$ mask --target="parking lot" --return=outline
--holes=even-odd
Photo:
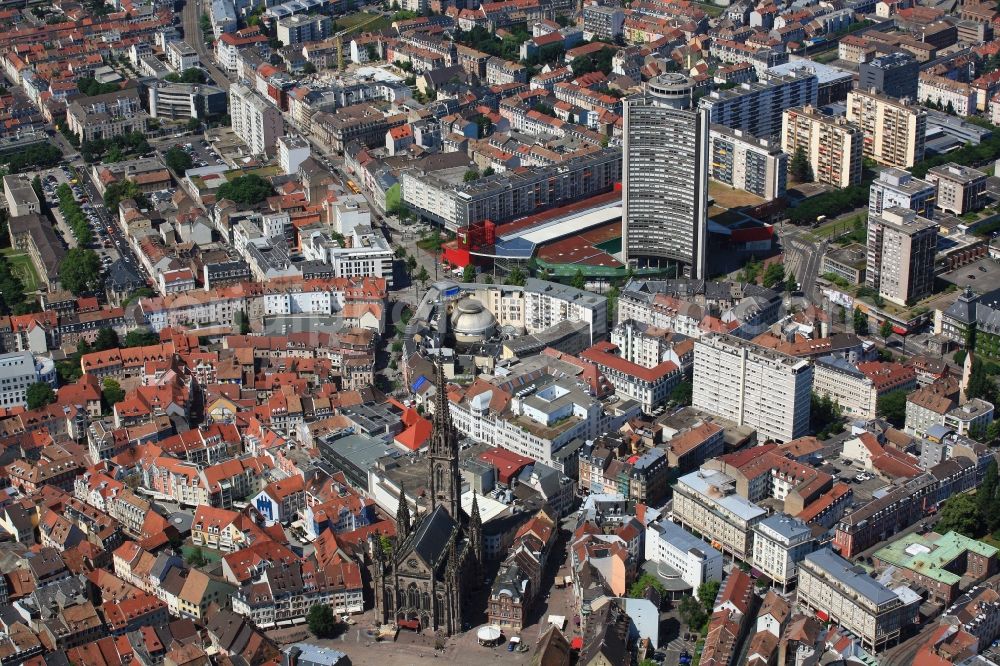
[[[160,141],[157,146],[160,151],[165,153],[171,148],[176,146],[185,150],[191,157],[193,161],[193,168],[223,165],[224,161],[209,143],[199,136],[187,136],[179,138]]]

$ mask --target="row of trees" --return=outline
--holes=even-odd
[[[85,141],[80,145],[81,156],[88,162],[101,161],[107,163],[119,162],[129,156],[147,153],[152,150],[143,132],[132,132],[118,136],[105,139],[97,139]]]
[[[59,163],[62,158],[62,153],[55,145],[46,143],[33,145],[23,149],[0,156],[0,163],[4,164],[10,173],[16,173],[41,168],[47,168]]]
[[[59,211],[80,245],[85,246],[91,244],[94,239],[93,233],[86,215],[74,197],[71,187],[63,182],[56,190]]]

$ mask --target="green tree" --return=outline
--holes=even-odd
[[[417,259],[413,256],[408,256],[406,260],[406,265],[408,270],[411,274],[416,269],[417,265]]]
[[[468,283],[475,282],[476,278],[476,273],[475,266],[471,264],[464,266],[462,278],[462,282]]]
[[[138,206],[144,207],[148,206],[148,202],[136,183],[128,179],[124,179],[111,184],[105,189],[104,198],[104,203],[113,216],[118,214],[118,206],[121,201],[129,199],[135,200]]]
[[[251,327],[248,315],[243,310],[236,312],[235,320],[236,328],[241,335],[248,335],[251,331]]]
[[[419,271],[416,277],[417,281],[420,282],[422,290],[426,288],[426,284],[429,280],[430,276],[425,266],[421,266]]]
[[[656,577],[648,573],[645,573],[634,582],[630,588],[627,596],[631,598],[644,598],[647,589],[652,588],[663,594],[667,592],[665,588]]]
[[[189,551],[184,560],[191,566],[196,568],[204,566],[208,564],[208,560],[200,547],[195,547]]]
[[[892,333],[893,329],[892,323],[888,320],[883,320],[879,328],[879,336],[886,340]]]
[[[798,283],[794,275],[790,273],[786,275],[785,284],[785,291],[790,294],[797,291]]]
[[[59,267],[59,276],[62,286],[77,295],[97,291],[101,285],[101,263],[97,254],[92,250],[77,247],[69,250],[66,254]]]
[[[307,620],[310,631],[318,638],[329,638],[335,635],[337,623],[332,608],[326,604],[315,604],[310,609],[307,616]]]
[[[877,399],[877,413],[891,423],[894,427],[902,427],[905,421],[905,416],[907,392],[904,388],[886,393]]]
[[[698,599],[701,603],[707,615],[711,615],[713,611],[716,597],[722,584],[719,581],[709,580],[699,586],[697,590]]]
[[[519,266],[515,266],[511,271],[504,282],[505,285],[520,286],[524,286],[526,279],[524,272]]]
[[[28,387],[26,391],[26,400],[28,409],[33,410],[46,406],[55,402],[56,398],[55,392],[49,384],[45,382],[35,382]]]
[[[814,178],[812,167],[806,154],[802,147],[798,147],[795,152],[789,164],[789,170],[794,180],[801,183],[805,183],[812,182]]]
[[[463,177],[463,181],[466,183],[472,182],[477,180],[480,178],[480,174],[478,170],[473,168],[466,171]]]
[[[762,283],[765,288],[772,288],[785,279],[785,270],[783,264],[775,262],[769,264],[764,271],[762,279]]]
[[[306,62],[302,70],[303,74],[310,75],[315,74],[317,70],[315,66],[312,62]]]
[[[967,397],[971,399],[974,398],[980,398],[989,402],[996,403],[997,395],[996,385],[992,378],[990,377],[982,360],[977,356],[973,360],[971,373],[967,390]]]
[[[95,348],[97,351],[101,351],[118,348],[120,346],[119,342],[119,338],[116,332],[111,327],[104,327],[99,330],[95,340]]]
[[[939,533],[944,534],[950,531],[954,531],[971,538],[977,537],[981,529],[977,503],[974,497],[966,492],[949,497],[940,512],[940,518],[934,529]]]
[[[217,200],[228,199],[244,205],[255,205],[273,194],[273,188],[267,180],[255,174],[249,174],[237,177],[219,187],[217,191]]]
[[[584,290],[586,287],[586,280],[584,275],[581,269],[577,269],[577,270],[572,279],[570,285],[577,289]]]
[[[155,344],[159,344],[160,340],[158,335],[154,332],[146,329],[134,329],[127,332],[125,337],[124,342],[121,346],[126,348],[147,346]]]
[[[669,401],[673,404],[683,406],[687,406],[691,405],[693,394],[693,382],[690,380],[682,380],[672,391],[669,397]]]
[[[495,169],[491,166],[489,166],[483,171],[482,176],[484,177],[488,177],[496,174]]]
[[[752,257],[744,266],[739,276],[739,281],[747,283],[756,283],[763,265]]]
[[[188,153],[179,147],[176,146],[169,149],[165,154],[165,163],[170,169],[180,176],[184,176],[185,172],[193,167],[193,159]]]
[[[987,425],[985,432],[985,437],[984,439],[987,444],[991,446],[996,446],[1000,437],[1000,421],[993,421]]]
[[[110,378],[105,378],[103,382],[102,392],[102,396],[106,405],[110,408],[115,404],[121,401],[125,398],[125,393],[118,381]]]
[[[853,322],[855,333],[862,336],[868,335],[869,331],[868,317],[863,313],[859,307],[855,307],[853,315]]]
[[[983,481],[977,489],[975,498],[980,519],[990,533],[994,531],[1000,526],[1000,481],[998,477],[997,464],[995,460],[991,460],[984,475]]]
[[[704,608],[700,602],[691,595],[683,596],[678,604],[678,613],[689,629],[695,632],[700,632],[707,620],[708,616]]]

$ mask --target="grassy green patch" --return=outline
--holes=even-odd
[[[375,32],[390,27],[391,23],[391,18],[386,16],[378,15],[366,12],[358,12],[335,18],[336,24],[340,30],[351,29],[364,23],[363,32]]]
[[[13,248],[7,248],[1,251],[10,263],[12,271],[21,281],[26,292],[36,291],[40,285],[40,281],[33,263],[28,255]]]
[[[220,552],[203,546],[200,550],[203,557],[210,562],[220,561],[222,556]],[[183,556],[186,562],[190,555],[199,549],[198,547],[191,545],[184,545],[182,548]]]
[[[720,6],[713,3],[699,2],[692,3],[697,6],[707,13],[710,17],[717,17],[724,13],[726,7]]]

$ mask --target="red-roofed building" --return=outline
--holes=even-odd
[[[615,387],[616,392],[620,397],[633,399],[640,403],[644,412],[650,413],[657,407],[665,403],[669,394],[682,378],[681,369],[671,361],[664,361],[651,368],[647,368],[622,358],[618,355],[619,349],[615,344],[606,341],[597,343],[580,354],[582,360],[595,364],[601,372]]]
[[[251,505],[258,510],[268,524],[291,522],[297,514],[305,509],[305,490],[303,477],[296,475],[269,484],[252,500]]]
[[[480,454],[479,459],[494,467],[497,471],[500,483],[510,486],[511,480],[515,477],[527,466],[534,463],[532,459],[499,447],[494,447]]]

